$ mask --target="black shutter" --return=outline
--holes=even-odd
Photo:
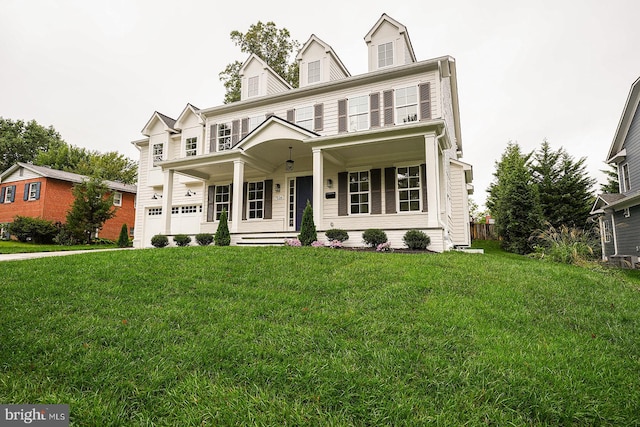
[[[36,192],[35,199],[38,200],[39,200],[40,196],[41,182],[37,182],[36,185]]]
[[[339,172],[338,175],[338,216],[348,216],[348,172]]]
[[[394,125],[394,121],[393,116],[394,116],[393,105],[393,90],[383,91],[383,97],[384,119],[384,126]]]
[[[338,132],[347,132],[347,99],[342,99],[338,101]]]
[[[29,191],[30,183],[26,183],[28,184],[25,184],[24,189],[23,201],[27,201],[29,198]]]
[[[233,184],[230,184],[229,187],[229,203],[228,220],[230,221],[232,217],[233,205]]]
[[[370,94],[370,114],[371,128],[380,127],[380,109],[379,100],[380,96],[378,92]]]
[[[323,103],[314,105],[314,131],[322,131],[323,129]]]
[[[207,211],[207,222],[213,222],[215,219],[215,185],[209,185],[208,188]]]
[[[239,140],[239,131],[240,121],[238,120],[233,120],[232,123],[231,140],[232,148]]]
[[[431,94],[430,87],[430,83],[419,84],[419,91],[420,113],[420,120],[427,120],[431,119],[431,105],[430,98]]]
[[[217,151],[217,148],[216,143],[217,139],[216,130],[217,132],[216,124],[212,124],[211,126],[210,124],[209,153],[213,153]]]
[[[14,185],[9,187],[12,188],[11,197],[10,202],[14,202],[15,200],[16,190],[16,186]]]
[[[371,185],[371,214],[382,214],[381,197],[381,169],[370,169]]]
[[[272,200],[273,184],[273,180],[269,179],[264,181],[264,208],[263,219],[272,219]]]
[[[0,203],[4,203],[5,199],[6,187],[2,187],[2,189],[0,191]]]
[[[428,212],[427,190],[426,168],[426,164],[422,164],[420,165],[421,175],[421,184],[422,190],[423,206],[422,211],[424,212]]]
[[[249,119],[247,118],[243,118],[241,122],[241,138],[244,138],[248,133],[248,125]]]
[[[388,214],[392,213],[396,213],[396,190],[395,186],[396,180],[396,167],[390,167],[385,169],[385,213]]]
[[[287,121],[291,122],[293,123],[295,119],[295,110],[291,109],[292,110],[287,110],[286,115]]]
[[[248,183],[244,181],[243,186],[243,194],[242,213],[242,220],[246,220],[247,218],[247,207],[246,209],[248,190]]]

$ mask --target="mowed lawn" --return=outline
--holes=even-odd
[[[436,254],[381,253],[309,248],[188,247],[94,253],[0,264],[0,403],[69,403],[72,426],[203,426],[250,425],[270,426],[491,425],[640,425],[640,277],[637,272],[559,265],[503,253],[495,248],[482,255],[456,253]]]

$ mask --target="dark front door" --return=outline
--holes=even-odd
[[[297,177],[296,180],[296,231],[299,231],[301,226],[303,214],[307,201],[307,199],[312,206],[313,200],[313,176],[306,176],[302,177]]]

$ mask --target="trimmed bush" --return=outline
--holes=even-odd
[[[154,235],[151,240],[151,244],[155,247],[158,248],[162,248],[168,246],[169,242],[168,237],[164,235],[160,234],[156,235]]]
[[[173,237],[174,244],[175,242],[177,246],[182,247],[188,246],[191,242],[192,240],[190,236],[183,234],[178,234]]]
[[[117,243],[118,247],[123,248],[129,247],[129,237],[127,224],[123,224],[121,228],[121,229]]]
[[[210,233],[201,233],[195,235],[196,242],[201,246],[207,246],[211,244],[214,240],[214,235]]]
[[[425,233],[419,230],[408,230],[403,237],[403,240],[409,249],[416,250],[426,250],[430,243],[430,237]]]
[[[303,246],[310,246],[313,242],[317,240],[317,234],[315,224],[313,218],[313,211],[311,205],[307,199],[307,203],[303,213],[302,221],[301,226],[300,233],[298,237],[300,241]]]
[[[327,239],[327,240],[332,241],[336,240],[340,242],[343,242],[349,239],[349,235],[348,235],[347,231],[346,231],[342,229],[330,229],[325,232]]]
[[[364,231],[362,235],[363,240],[368,246],[372,247],[376,247],[381,244],[387,242],[388,239],[386,234],[383,230],[379,229],[375,229],[371,228]]]
[[[31,241],[37,244],[43,244],[52,243],[59,230],[55,223],[51,221],[39,218],[20,216],[16,216],[11,224],[9,224],[8,231],[20,241],[23,242]]]
[[[223,209],[220,218],[217,231],[214,238],[216,246],[229,246],[231,241],[230,232],[229,232],[226,209]]]

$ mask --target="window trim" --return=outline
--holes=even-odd
[[[151,154],[153,166],[155,166],[159,162],[164,161],[164,157],[165,153],[164,147],[165,143],[163,142],[161,143],[156,143],[152,144]],[[162,150],[161,150],[160,154],[157,153],[156,148],[157,147],[161,147]]]
[[[248,77],[247,82],[247,97],[253,97],[261,95],[259,89],[260,85],[260,76],[251,76],[253,77]]]
[[[264,179],[259,181],[253,181],[247,182],[247,193],[246,214],[247,220],[264,220],[265,194],[265,183]],[[251,189],[252,185],[256,186],[261,183],[261,188],[257,189]],[[261,194],[261,197],[256,197],[252,199],[252,194],[256,195]],[[256,214],[252,217],[252,212]],[[259,216],[256,215],[259,213]]]
[[[321,80],[321,61],[319,60],[315,60],[317,61],[312,61],[307,63],[307,83],[310,84],[319,83]],[[313,72],[314,70],[313,77],[317,79],[311,80],[312,75],[311,70],[312,72],[311,66],[317,64],[317,76],[315,66]]]
[[[113,205],[121,207],[122,206],[123,198],[123,193],[116,191],[112,193],[114,197],[113,200]],[[118,200],[117,197],[117,196],[119,196]]]
[[[349,216],[371,215],[371,173],[369,169],[359,169],[357,170],[349,170],[347,176],[347,189],[348,211]],[[358,174],[358,180],[359,188],[362,182],[360,174],[366,173],[367,177],[367,191],[359,191],[353,192],[351,188],[351,178],[352,174]],[[358,204],[358,212],[353,212],[354,205],[352,199],[352,195],[357,195],[362,195],[366,194],[366,199],[367,212],[361,212],[361,206],[366,205],[359,198]]]
[[[347,117],[348,131],[351,132],[366,130],[371,129],[370,116],[370,101],[369,94],[363,94],[365,95],[354,96],[347,99]],[[360,106],[364,107],[363,112],[359,112],[356,114],[351,114],[351,102],[356,100],[356,99],[364,101]],[[352,117],[360,117],[362,116],[366,116],[366,127],[360,128],[356,125],[355,130],[352,126]]]
[[[396,125],[402,125],[417,122],[419,121],[420,106],[419,97],[419,90],[418,85],[410,85],[393,89],[393,102],[394,120]],[[398,101],[398,92],[407,89],[414,89],[415,102],[411,103],[401,104]],[[399,108],[405,108],[410,107],[415,105],[415,111],[413,120],[405,121],[405,118],[400,119]],[[410,118],[410,114],[405,116]],[[406,95],[405,98],[409,98]]]
[[[226,206],[228,221],[231,219],[229,213],[232,197],[231,187],[231,183],[227,183],[229,184],[217,185],[215,186],[214,197],[214,222],[219,221],[223,210]],[[224,197],[224,193],[218,193],[220,187],[220,189],[226,188],[228,200],[225,203],[224,201],[218,202],[218,194]]]
[[[396,211],[398,213],[405,213],[409,214],[414,213],[422,213],[422,207],[424,203],[422,191],[422,179],[421,168],[419,164],[404,164],[396,166],[395,174],[396,198],[396,204],[397,202]],[[412,187],[408,185],[406,188],[400,188],[400,169],[407,169],[407,173],[410,173],[410,168],[416,168],[418,181],[416,186]],[[410,197],[412,189],[413,190],[418,192],[418,205],[417,209],[411,209],[411,203],[412,199]],[[405,201],[401,200],[401,192],[409,192],[409,198]],[[402,210],[401,206],[403,202],[408,203],[409,209],[407,210]],[[409,175],[406,179],[409,180],[413,176]]]
[[[304,106],[305,107],[296,108],[294,113],[295,115],[295,124],[308,130],[313,131],[314,121],[314,105]],[[309,110],[309,117],[302,121],[299,117],[300,112]],[[301,123],[307,123],[308,121],[308,127]]]
[[[232,121],[218,124],[216,135],[216,151],[221,152],[232,148]],[[225,133],[224,135],[220,135],[223,130]],[[221,143],[221,140],[225,140]]]
[[[379,44],[377,52],[378,52],[378,68],[383,68],[391,66],[394,64],[394,52],[395,48],[393,40],[388,42]],[[381,58],[381,47],[383,50],[383,55],[384,53],[383,59],[384,63],[382,63]],[[391,57],[389,59],[387,53],[390,51]],[[390,49],[386,49],[389,45]],[[390,63],[386,60],[390,59]]]
[[[185,138],[184,146],[185,152],[185,157],[192,157],[197,155],[198,153],[198,137],[187,137],[189,138]]]
[[[28,192],[28,196],[27,201],[34,201],[38,200],[38,188],[39,182],[31,182],[30,184],[29,182]]]

